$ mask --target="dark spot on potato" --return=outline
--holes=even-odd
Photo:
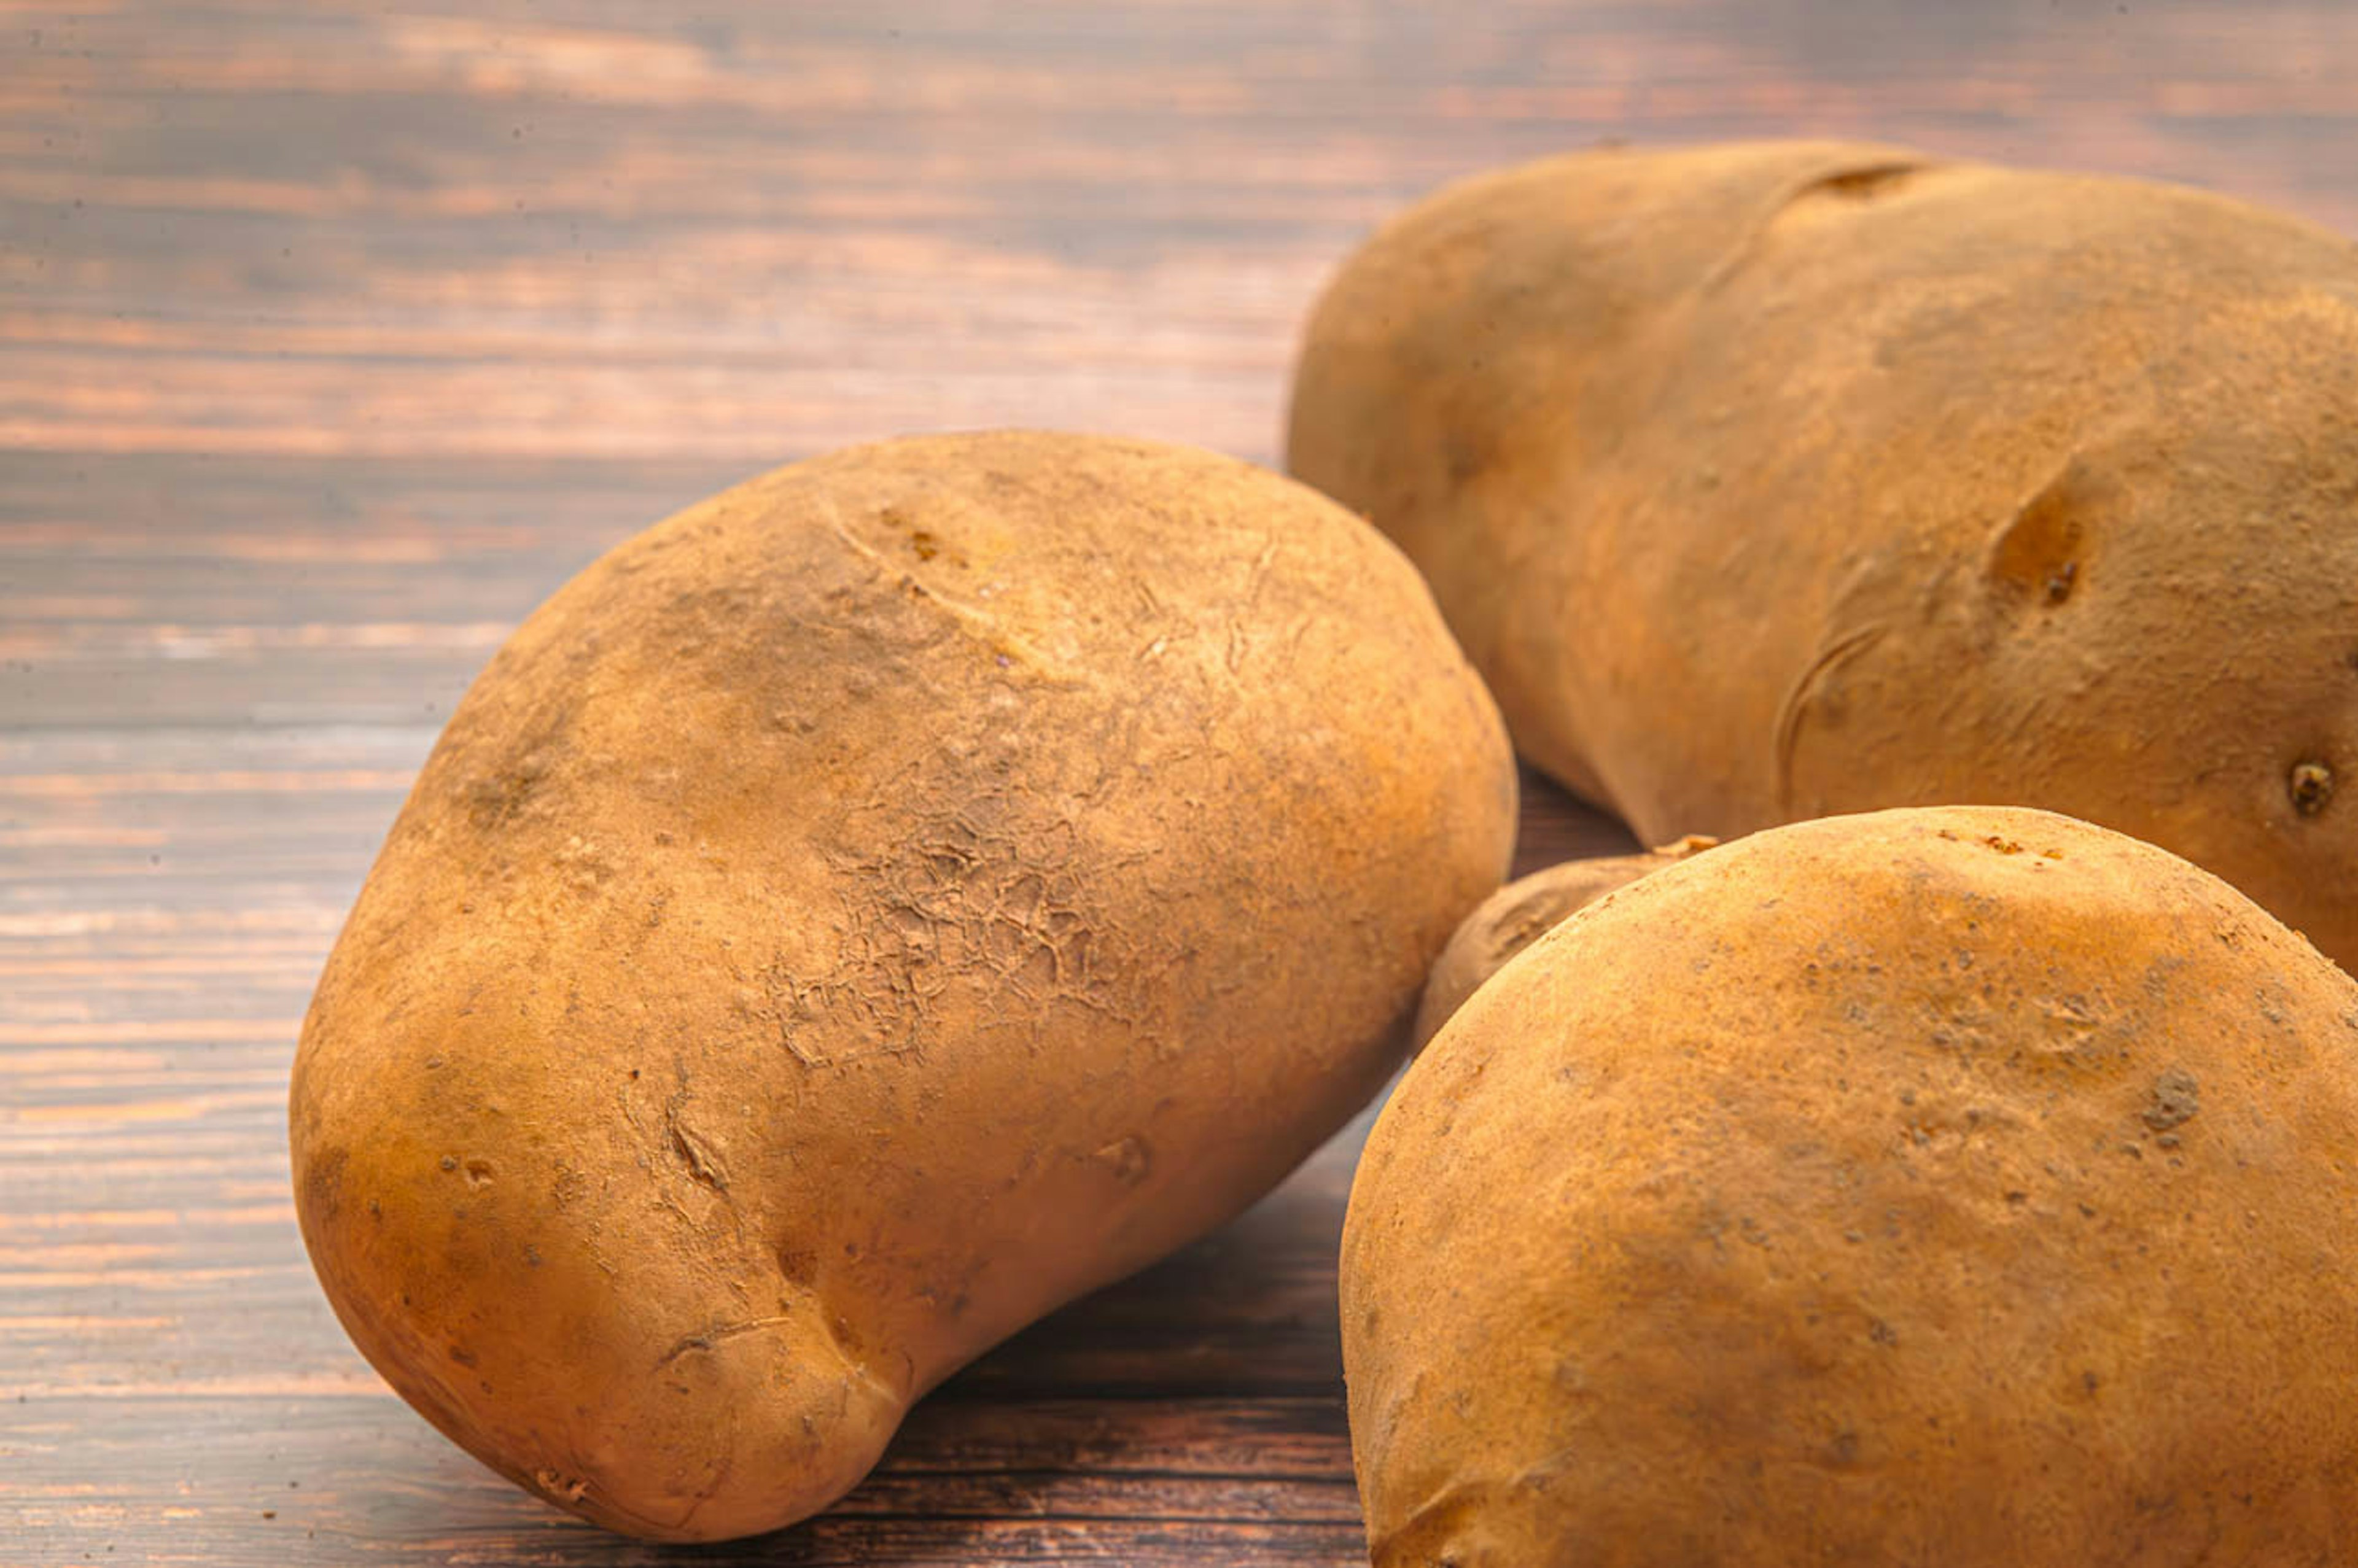
[[[306,1200],[315,1218],[331,1221],[340,1212],[343,1173],[349,1162],[348,1150],[331,1146],[314,1153],[304,1173],[304,1188]],[[376,1205],[372,1201],[370,1212],[376,1213]]]
[[[1444,434],[1444,455],[1449,479],[1453,485],[1465,486],[1489,466],[1489,457],[1486,449],[1468,432],[1454,428]]]
[[[910,541],[912,548],[921,561],[930,562],[940,553],[937,540],[929,531],[919,529],[911,533]]]
[[[471,1187],[480,1188],[490,1184],[493,1169],[487,1160],[475,1158],[467,1161],[464,1167],[466,1178]]]
[[[560,710],[507,760],[459,786],[468,818],[478,830],[498,829],[515,819],[534,799],[563,757],[571,713]]]
[[[2314,816],[2323,810],[2333,792],[2333,776],[2329,767],[2321,762],[2311,760],[2295,763],[2288,777],[2288,792],[2295,808],[2302,816]]]
[[[1914,161],[1880,163],[1834,173],[1810,182],[1795,197],[1823,196],[1854,202],[1863,202],[1893,194],[1924,166]]]
[[[2060,604],[2069,600],[2078,571],[2078,562],[2067,560],[2046,577],[2043,586],[2044,596],[2050,604]]]
[[[462,1346],[453,1345],[448,1347],[448,1355],[454,1363],[471,1369],[478,1366],[479,1358],[475,1353]]]
[[[2199,1111],[2198,1084],[2192,1076],[2180,1071],[2171,1070],[2162,1074],[2153,1085],[2153,1102],[2140,1116],[2146,1125],[2156,1132],[2169,1131],[2193,1119]]]
[[[778,1267],[783,1277],[795,1284],[806,1287],[815,1282],[817,1267],[815,1253],[809,1249],[797,1248],[780,1250],[778,1257]]]
[[[454,1172],[459,1168],[459,1162],[457,1157],[453,1155],[446,1155],[441,1157],[438,1162],[441,1170],[446,1173]]]

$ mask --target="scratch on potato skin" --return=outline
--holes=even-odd
[[[716,1325],[680,1338],[658,1357],[655,1364],[659,1369],[692,1352],[709,1352],[718,1343],[739,1336],[784,1325],[795,1321],[789,1314],[778,1315]]]

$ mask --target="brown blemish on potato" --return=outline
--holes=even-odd
[[[1794,201],[1822,196],[1854,201],[1868,200],[1897,194],[1909,179],[1929,168],[1926,161],[1916,159],[1896,159],[1833,172],[1808,181],[1793,195]]]
[[[2160,1076],[2153,1085],[2151,1103],[2139,1119],[2155,1132],[2168,1132],[2193,1119],[2199,1111],[2199,1086],[2194,1077],[2183,1072],[2173,1070]]]
[[[2331,769],[2321,762],[2305,761],[2296,764],[2290,771],[2288,779],[2288,795],[2297,811],[2303,816],[2314,816],[2323,810],[2331,798],[2334,782]]]
[[[350,1161],[349,1152],[341,1147],[330,1146],[318,1149],[305,1166],[302,1174],[303,1190],[307,1206],[330,1219],[339,1217],[341,1211],[343,1174]],[[375,1212],[376,1205],[372,1200],[371,1212]]]
[[[529,738],[508,752],[506,760],[494,762],[489,771],[465,782],[461,787],[468,820],[480,833],[492,834],[511,825],[535,802],[542,790],[567,759],[567,739],[573,720],[569,708],[561,708],[540,724]]]

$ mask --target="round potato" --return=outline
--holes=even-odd
[[[2358,1544],[2358,983],[2222,881],[2153,847],[2056,815],[2009,808],[1916,808],[1815,821],[1757,834],[1646,876],[1557,926],[1478,989],[1412,1066],[1373,1130],[1349,1200],[1339,1282],[1353,1446],[1377,1568],[1662,1568],[1941,1563],[1945,1568],[2327,1568]]]
[[[1516,790],[1504,730],[1413,570],[1380,535],[1310,490],[1236,461],[1178,449],[1078,436],[997,434],[899,440],[784,469],[691,508],[598,560],[525,622],[453,714],[362,891],[307,1017],[291,1093],[298,1217],[321,1281],[352,1337],[395,1387],[448,1434],[515,1481],[600,1523],[646,1537],[713,1540],[778,1528],[827,1505],[867,1472],[912,1400],[1011,1331],[1217,1225],[1274,1183],[1372,1095],[1401,1054],[1420,983],[1455,924],[1505,874]]]
[[[1787,143],[1570,156],[1465,181],[1397,219],[1346,265],[1316,311],[1299,365],[1289,450],[1293,470],[1378,523],[1416,559],[1530,759],[1655,843],[1685,832],[1730,838],[1779,822],[1885,806],[1984,801],[2059,809],[2164,846],[2225,877],[2345,964],[2358,964],[2358,251],[2346,237],[2210,194],[2136,181],[2007,169],[1871,146]]]

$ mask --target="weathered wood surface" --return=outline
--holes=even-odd
[[[670,1555],[568,1522],[478,1469],[387,1393],[341,1338],[303,1262],[284,1175],[283,1080],[308,986],[407,780],[462,686],[525,610],[605,545],[744,472],[831,445],[910,428],[1030,423],[1164,435],[1271,460],[1294,328],[1325,268],[1378,216],[1451,174],[1595,140],[1824,132],[2191,179],[2358,227],[2358,9],[2330,0],[2005,0],[1952,7],[1829,0],[1432,5],[1301,0],[666,6],[600,0],[383,8],[340,0],[37,5],[0,0],[0,1563],[1348,1563],[1361,1555],[1339,1389],[1330,1265],[1357,1130],[1236,1227],[1018,1338],[922,1408],[876,1478],[826,1519],[767,1541]],[[1524,863],[1620,846],[1619,829],[1532,785]]]

